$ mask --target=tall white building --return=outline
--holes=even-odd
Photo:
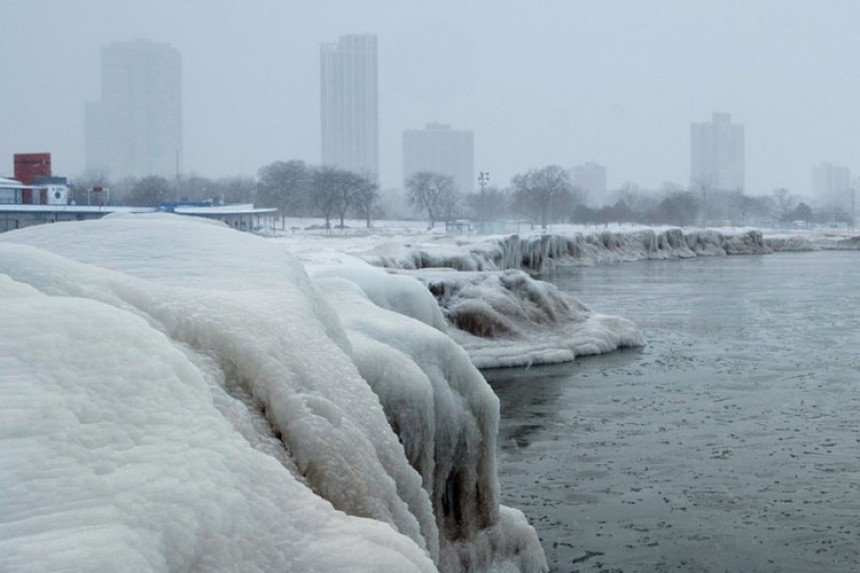
[[[321,122],[322,164],[335,166],[362,174],[369,174],[378,180],[379,166],[377,39],[375,35],[348,35],[340,37],[337,43],[322,44],[320,53],[321,87]]]
[[[476,183],[474,173],[474,140],[472,131],[456,130],[447,124],[429,123],[424,129],[414,130],[404,130],[403,135],[403,176],[405,181],[413,174],[420,171],[432,171],[453,177],[457,189],[462,193],[473,193]]]
[[[827,163],[823,163],[812,169],[812,195],[816,205],[816,209],[841,209],[850,208],[851,200],[851,188],[852,184],[850,172],[848,167]]]
[[[691,175],[690,182],[692,190],[719,190],[724,191],[745,190],[745,159],[744,124],[732,123],[730,114],[722,113],[714,113],[710,122],[691,124]]]
[[[169,45],[140,39],[129,42],[116,42],[101,48],[101,101],[86,105],[86,161],[88,169],[103,171],[114,179],[128,176],[138,177],[156,174],[166,176],[177,174],[182,151],[182,85],[181,58],[179,52]]]
[[[606,167],[593,162],[587,162],[576,166],[572,170],[572,183],[574,187],[578,188],[587,193],[587,203],[594,206],[601,207],[607,204],[607,174]]]

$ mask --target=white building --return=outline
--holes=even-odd
[[[812,195],[815,202],[816,210],[850,210],[851,200],[851,175],[848,167],[827,163],[823,163],[812,169]]]
[[[731,115],[724,113],[714,113],[710,122],[691,124],[691,172],[690,183],[693,190],[743,191],[745,187],[745,140],[743,124],[731,123]]]
[[[446,124],[430,123],[423,129],[403,131],[403,177],[405,182],[412,174],[421,171],[432,171],[453,177],[457,189],[462,193],[472,193],[475,189],[476,182],[474,174],[474,140],[473,131],[457,130]]]
[[[588,162],[575,166],[572,170],[572,182],[573,186],[587,193],[587,203],[592,206],[601,207],[607,205],[607,174],[606,167],[593,162]]]
[[[101,101],[86,105],[86,161],[88,169],[107,173],[113,178],[154,175],[170,176],[177,174],[182,151],[182,95],[181,60],[179,52],[168,44],[151,42],[147,40],[137,40],[129,42],[115,42],[101,49]]]
[[[337,43],[322,44],[320,54],[321,86],[321,122],[322,164],[335,166],[362,174],[368,174],[378,180],[379,164],[378,103],[377,39],[375,35],[349,35],[341,37]]]

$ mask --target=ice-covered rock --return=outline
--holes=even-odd
[[[479,567],[516,564],[536,571],[546,567],[533,531],[519,513],[499,507],[494,463],[497,404],[468,359],[439,329],[439,317],[394,276],[389,290],[351,281],[319,277],[319,287],[282,245],[200,220],[156,215],[34,227],[0,235],[0,298],[5,303],[0,339],[0,389],[3,399],[0,429],[0,553],[9,567],[38,569],[430,571],[437,567],[454,571],[467,562]],[[351,317],[338,299],[361,300],[365,316]]]
[[[643,336],[633,323],[623,318],[595,313],[578,301],[549,283],[533,279],[522,271],[514,270],[491,272],[455,272],[444,269],[426,269],[410,273],[425,283],[453,327],[449,332],[452,338],[464,347],[479,368],[511,367],[572,361],[578,356],[606,353],[620,348],[644,345]]]

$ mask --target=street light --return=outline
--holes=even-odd
[[[479,173],[478,180],[480,188],[480,207],[481,211],[479,220],[480,224],[479,233],[484,233],[484,217],[486,210],[485,188],[490,178],[489,172],[481,171]]]

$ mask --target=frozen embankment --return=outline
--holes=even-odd
[[[653,259],[678,259],[709,256],[770,253],[770,248],[766,245],[760,230],[749,230],[727,233],[707,229],[687,230],[671,228],[662,230],[646,229],[630,231],[597,231],[590,233],[512,235],[485,237],[441,237],[434,241],[400,244],[391,243],[377,246],[365,252],[355,254],[374,265],[399,269],[450,268],[463,271],[521,269],[532,272],[540,272],[557,265],[587,265]]]
[[[200,220],[156,214],[41,226],[0,235],[0,297],[4,310],[0,328],[0,557],[4,569],[177,571],[186,570],[397,571],[546,570],[546,563],[536,535],[520,512],[500,505],[495,460],[498,401],[464,351],[440,330],[443,320],[429,292],[409,278],[385,275],[357,278],[320,271],[315,279],[279,244]]]
[[[451,327],[450,335],[464,347],[479,368],[522,366],[570,361],[578,356],[608,352],[624,347],[641,346],[644,342],[641,334],[631,322],[622,318],[593,312],[578,301],[549,284],[532,278],[522,271],[539,272],[557,265],[588,265],[650,259],[674,259],[737,254],[770,253],[759,231],[751,230],[728,233],[706,230],[685,231],[673,228],[664,230],[600,231],[590,233],[514,235],[490,237],[443,237],[422,242],[388,243],[354,254],[372,264],[415,276],[433,293]]]

